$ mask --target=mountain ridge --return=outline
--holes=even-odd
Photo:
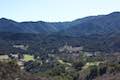
[[[59,32],[64,30],[65,31],[69,34],[68,30],[69,31],[72,33],[78,34],[77,33],[75,32],[77,32],[75,28],[76,28],[80,31],[82,30],[83,32],[79,34],[86,33],[84,34],[88,34],[92,32],[92,30],[94,31],[94,29],[98,31],[95,32],[99,32],[100,28],[101,29],[106,29],[106,30],[107,31],[103,30],[100,31],[102,33],[106,32],[111,31],[105,28],[108,26],[112,26],[110,27],[109,27],[109,29],[113,27],[114,25],[116,29],[116,27],[117,25],[120,26],[120,24],[118,24],[118,23],[120,19],[120,12],[114,12],[112,13],[111,13],[107,15],[106,15],[90,16],[74,20],[70,22],[52,22],[38,21],[34,22],[34,21],[16,22],[16,21],[10,19],[2,18],[0,20],[0,32],[8,32],[23,33],[29,33],[46,34],[50,34],[54,32]],[[96,34],[97,33],[93,32],[92,34]],[[110,29],[113,30],[114,30],[113,33],[114,31],[115,33],[115,29]],[[87,33],[87,30],[91,31]],[[71,31],[73,30],[75,29],[75,31]],[[88,27],[91,26],[93,27]],[[118,30],[117,28],[116,30]],[[79,28],[81,29],[78,29]]]
[[[0,49],[1,53],[3,51],[9,51],[9,52],[14,50],[12,46],[14,44],[21,44],[30,45],[30,50],[29,48],[28,52],[45,52],[39,49],[41,48],[41,47],[49,49],[54,48],[56,49],[66,44],[67,43],[74,46],[76,45],[80,45],[84,47],[86,51],[100,51],[111,52],[120,51],[120,36],[119,38],[120,32],[120,16],[118,12],[115,12],[107,15],[93,16],[92,16],[81,19],[78,19],[71,22],[59,22],[51,23],[42,21],[34,22],[17,22],[9,20],[3,18],[2,21],[0,19],[0,45],[1,45]],[[16,49],[15,50],[16,52]]]

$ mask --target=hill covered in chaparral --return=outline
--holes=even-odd
[[[67,43],[73,46],[74,46],[78,45],[83,46],[86,51],[95,51],[110,52],[108,53],[115,52],[119,52],[120,50],[120,36],[119,38],[120,30],[120,22],[119,24],[120,18],[120,12],[114,12],[107,15],[103,15],[84,17],[86,18],[77,19],[73,21],[65,22],[48,22],[40,21],[34,22],[30,21],[26,22],[17,22],[9,19],[3,18],[0,19],[0,46],[1,44],[0,50],[1,52],[13,50],[13,49],[16,51],[13,47],[14,44],[21,44],[28,45],[29,47],[28,52],[32,52],[33,51],[38,52],[39,52],[40,49],[38,50],[39,47],[43,47],[47,46],[47,48],[52,48],[54,49],[62,46],[66,44]],[[37,46],[36,48],[33,46]],[[54,46],[54,47],[52,46],[53,44]],[[31,51],[29,50],[33,50]],[[44,43],[46,44],[43,44]],[[97,46],[98,45],[100,46]]]

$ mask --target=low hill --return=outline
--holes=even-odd
[[[48,79],[37,77],[34,76],[21,70],[20,69],[20,68],[16,63],[12,62],[0,62],[0,80],[48,80]]]

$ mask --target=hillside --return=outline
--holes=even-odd
[[[0,19],[0,45],[1,43],[0,51],[2,52],[6,51],[7,52],[17,52],[22,50],[13,48],[13,45],[17,44],[28,45],[29,45],[29,49],[27,51],[29,53],[38,52],[46,53],[43,49],[49,50],[52,49],[57,49],[62,46],[68,43],[73,46],[79,45],[84,47],[85,51],[100,51],[110,53],[115,52],[119,52],[120,50],[120,36],[119,38],[120,31],[120,22],[119,24],[120,18],[120,12],[114,12],[107,15],[103,15],[93,16],[83,18],[74,20],[75,21],[67,22],[46,22],[42,21],[32,22],[33,21],[27,22],[17,22],[9,19],[3,18]],[[21,51],[23,52],[25,52],[25,51]]]
[[[86,17],[85,18],[77,19],[73,21],[69,22],[46,22],[42,21],[32,22],[33,21],[25,22],[17,22],[9,19],[3,18],[0,19],[0,32],[6,32],[23,33],[30,33],[45,34],[49,34],[55,32],[67,33],[69,35],[76,35],[74,36],[82,35],[99,34],[106,34],[115,33],[119,33],[120,27],[119,20],[120,22],[120,12],[115,12],[111,13],[107,15],[102,15]]]
[[[101,35],[108,34],[112,34],[119,33],[120,29],[120,23],[119,25],[120,17],[120,12],[113,12],[113,13],[106,15],[92,16],[81,19],[78,19],[72,22],[73,23],[77,25],[73,25],[67,29],[62,31],[61,33],[64,35],[65,34],[75,36],[88,35],[97,34]]]
[[[0,19],[0,32],[6,32],[23,33],[37,33],[46,34],[54,32],[58,32],[59,31],[64,30],[64,32],[71,35],[71,33],[74,34],[79,34],[77,35],[85,34],[89,35],[90,34],[95,34],[116,33],[114,32],[118,33],[120,28],[120,23],[119,25],[120,17],[120,12],[113,12],[113,13],[106,15],[104,15],[92,16],[79,19],[69,22],[46,22],[42,21],[32,22],[33,21],[25,22],[17,22],[9,19],[3,18]]]
[[[33,75],[19,69],[21,68],[14,62],[0,62],[0,80],[49,80],[47,79],[34,76]]]

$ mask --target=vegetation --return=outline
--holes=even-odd
[[[42,65],[39,61],[35,61],[29,62],[25,65],[26,72],[27,71],[33,74],[38,76],[45,77],[49,78],[53,80],[91,80],[95,79],[98,80],[104,78],[105,75],[106,79],[106,80],[109,80],[109,78],[107,79],[107,78],[110,74],[111,78],[114,77],[111,75],[116,75],[116,77],[116,78],[120,76],[117,76],[120,72],[120,62],[119,57],[120,55],[111,55],[107,56],[107,60],[106,58],[105,60],[106,56],[101,56],[103,57],[98,56],[90,57],[84,57],[82,54],[80,57],[80,60],[75,62],[74,59],[70,61],[67,60],[67,58],[59,59],[53,59],[51,60],[48,58],[50,61],[48,62],[44,62]],[[98,57],[100,58],[96,60],[97,57]],[[114,78],[112,79],[110,80],[114,80]],[[91,59],[90,60],[90,61],[87,60]]]
[[[0,68],[0,80],[44,80],[40,78],[45,76],[45,80],[48,80],[46,79],[55,80],[108,80],[119,80],[120,70],[120,17],[120,13],[116,12],[118,13],[112,13],[108,15],[87,17],[79,20],[79,19],[71,22],[51,23],[45,22],[39,21],[41,22],[17,22],[10,20],[8,20],[4,18],[0,19],[0,54],[2,55],[7,54],[5,55],[10,56],[10,54],[20,54],[19,58],[20,57],[24,57],[24,59],[23,60],[18,58],[13,58],[9,60],[2,60],[4,59],[2,58],[7,59],[5,56],[1,57]],[[17,64],[19,63],[23,63],[23,64],[19,66]],[[66,43],[68,45],[67,48],[69,48],[70,49],[66,49]],[[63,48],[63,52],[59,50]],[[82,47],[82,49],[79,48]]]
[[[34,62],[34,56],[26,54],[24,56],[24,61],[28,62],[29,61],[33,60]]]
[[[37,76],[33,76],[33,75],[22,70],[20,70],[20,68],[15,61],[11,61],[9,62],[0,62],[0,80],[47,80],[49,79],[39,77]]]

